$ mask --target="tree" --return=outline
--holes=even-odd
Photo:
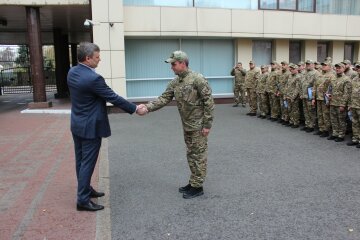
[[[29,51],[27,46],[25,45],[20,45],[18,49],[18,55],[15,60],[16,64],[21,67],[28,67],[29,65]]]

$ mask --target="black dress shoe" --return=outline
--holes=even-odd
[[[183,198],[188,199],[194,198],[195,197],[200,196],[204,194],[203,189],[203,187],[195,188],[196,187],[191,187],[189,191],[188,191],[183,194]]]
[[[354,146],[358,144],[359,143],[354,142],[350,141],[352,142],[348,142],[347,145],[348,146]]]
[[[338,137],[335,139],[335,142],[343,142],[344,140],[344,138]]]
[[[96,198],[105,196],[105,193],[101,192],[98,192],[93,189],[92,190],[90,194],[90,198]]]
[[[189,184],[185,185],[187,186],[181,187],[179,189],[180,194],[181,193],[185,193],[191,189],[191,185]]]
[[[324,131],[320,136],[321,137],[328,137],[329,136],[329,132],[328,131]]]
[[[104,209],[104,206],[100,205],[97,204],[91,201],[89,201],[89,203],[82,205],[84,204],[77,204],[77,210],[80,211],[96,211]]]
[[[338,138],[335,136],[330,136],[326,139],[330,140],[334,140]]]

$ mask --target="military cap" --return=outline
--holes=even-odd
[[[314,61],[312,60],[306,60],[306,64],[314,64]]]
[[[325,58],[325,61],[329,61],[332,62],[332,58],[328,56],[328,57]]]
[[[263,69],[267,69],[269,67],[266,65],[261,65],[261,67],[259,68]]]
[[[305,63],[303,61],[299,61],[297,65],[299,66],[300,65],[304,65]]]
[[[189,59],[188,58],[187,54],[185,52],[178,50],[179,51],[174,51],[167,60],[164,61],[167,63],[172,63],[177,61],[182,62],[185,60]]]
[[[255,63],[252,59],[251,61],[250,59],[249,64],[255,64]]]
[[[313,63],[316,65],[320,65],[320,62],[316,61]]]
[[[336,66],[334,67],[340,67],[345,68],[344,64],[342,63],[338,63],[334,65]]]
[[[242,64],[242,62],[237,62],[237,64]]]
[[[347,60],[345,60],[341,63],[346,64],[347,64],[351,65],[351,61],[350,61],[346,59]]]
[[[290,68],[294,69],[298,69],[298,65],[291,63],[289,65]]]
[[[281,64],[287,65],[290,64],[286,61],[282,61]]]
[[[276,61],[272,61],[271,64],[275,65],[279,65],[278,64]]]
[[[331,65],[331,62],[329,61],[324,61],[324,62],[320,64],[322,65],[327,65],[327,66]]]
[[[356,63],[355,66],[357,68],[359,68],[360,67],[360,63]]]

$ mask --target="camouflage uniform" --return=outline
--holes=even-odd
[[[313,69],[314,70],[307,71],[302,81],[302,91],[301,96],[303,104],[303,108],[305,120],[305,127],[312,129],[315,127],[316,116],[315,111],[315,106],[313,106],[311,100],[313,99],[309,99],[308,90],[308,88],[313,88],[315,81],[320,75],[320,74],[317,70]]]
[[[276,94],[278,90],[278,78],[279,74],[277,70],[275,69],[271,69],[271,71],[269,74],[267,82],[267,86],[266,88],[269,94],[270,105],[271,109],[271,117],[272,119],[276,119],[279,117],[280,113],[280,107],[278,98],[276,95]]]
[[[358,76],[357,72],[356,72],[350,68],[349,68],[343,73],[351,79],[353,79]]]
[[[351,89],[351,83],[350,78],[344,74],[340,74],[342,75],[337,74],[336,78],[330,83],[332,90],[332,95],[330,103],[330,107],[331,123],[333,131],[332,136],[340,138],[344,138],[346,130],[346,120],[347,112],[345,109],[342,113],[340,110],[340,106],[345,108],[348,104],[350,99]]]
[[[289,70],[287,70],[281,72],[278,79],[278,87],[279,91],[278,92],[279,100],[279,104],[281,107],[281,119],[287,122],[288,120],[289,122],[289,116],[288,109],[284,104],[284,96],[286,92],[286,90],[285,86],[287,82],[289,77],[291,74]]]
[[[324,97],[326,93],[328,93],[329,86],[331,82],[335,80],[336,76],[332,73],[331,69],[330,71],[325,72],[316,79],[315,84],[313,90],[313,99],[316,99],[317,112],[317,116],[319,131],[322,132],[329,132],[331,128],[330,113],[330,108],[329,103],[327,103]]]
[[[245,90],[244,86],[245,80],[246,71],[245,69],[241,69],[237,67],[232,69],[231,74],[233,76],[235,76],[234,85],[234,100],[236,105],[238,105],[240,102],[243,106],[246,103],[245,98]]]
[[[250,109],[250,113],[256,113],[257,109],[257,105],[256,86],[257,82],[260,76],[260,71],[258,68],[254,67],[254,68],[249,70],[246,72],[245,81],[245,89],[246,87],[249,103]]]
[[[187,150],[187,158],[191,173],[189,182],[192,187],[201,187],[205,179],[207,170],[207,156],[208,152],[207,137],[202,135],[201,130],[205,128],[211,129],[213,119],[214,101],[212,95],[212,91],[206,79],[200,74],[188,70],[180,74],[169,83],[164,93],[155,100],[147,104],[146,105],[149,112],[156,111],[171,102],[174,97],[177,102],[178,110],[180,114],[184,132],[184,137]]]
[[[301,74],[297,73],[298,74],[290,74],[290,75],[287,82],[285,87],[286,91],[284,97],[288,104],[289,114],[290,119],[289,120],[290,124],[295,126],[299,126],[300,117],[299,104],[299,98],[301,91],[301,81],[302,77]]]
[[[356,143],[360,143],[360,76],[358,73],[358,76],[354,78],[351,82],[352,87],[351,88],[351,93],[349,106],[351,107],[352,117],[352,134],[353,134],[352,138],[352,142]]]
[[[266,73],[261,74],[258,80],[256,91],[258,97],[260,112],[260,116],[261,116],[265,117],[268,113],[269,111],[267,97],[265,89],[266,87],[266,82],[268,78],[269,73],[268,72],[264,72]]]

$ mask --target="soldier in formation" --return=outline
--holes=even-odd
[[[234,76],[234,99],[235,105],[234,103],[233,107],[237,107],[240,103],[242,106],[243,107],[245,107],[245,90],[244,86],[245,80],[246,70],[242,67],[242,63],[240,62],[238,62],[231,71],[231,75]]]

